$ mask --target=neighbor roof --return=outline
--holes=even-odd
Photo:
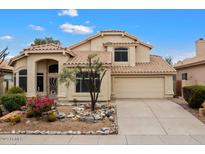
[[[161,58],[163,57],[152,55],[150,57],[150,62],[148,63],[136,63],[136,65],[134,66],[112,66],[112,74],[119,74],[123,75],[130,74],[176,74],[176,70]]]
[[[12,67],[8,65],[8,61],[3,61],[0,65],[0,70],[4,72],[12,72],[13,71],[13,67]]]
[[[88,64],[87,57],[91,54],[95,54],[97,55],[96,58],[99,58],[101,62],[105,65],[110,65],[111,63],[111,53],[109,52],[101,51],[103,52],[97,51],[98,52],[85,51],[81,52],[83,51],[73,51],[73,52],[76,56],[69,60],[66,64],[69,68],[70,67],[78,65],[84,65]]]
[[[183,61],[177,63],[174,67],[176,69],[180,69],[189,67],[196,66],[200,65],[205,64],[205,57],[201,56],[203,57],[195,57],[183,60]]]
[[[61,47],[59,44],[49,43],[50,44],[38,45],[32,45],[29,47],[22,50],[24,51],[19,52],[21,53],[10,60],[9,65],[12,65],[15,61],[24,57],[27,56],[27,55],[32,53],[33,54],[38,53],[36,54],[47,53],[66,53],[72,55],[70,56],[75,56],[75,54],[71,51],[66,48]]]
[[[102,31],[101,31],[98,33],[89,37],[86,39],[80,42],[74,44],[68,47],[68,49],[72,50],[74,48],[86,43],[91,40],[100,36],[102,36],[107,33],[107,34],[112,33],[120,34],[128,37],[134,40],[138,43],[150,48],[153,48],[153,46],[149,44],[139,41],[140,40],[136,37],[124,31],[118,30],[104,30]]]

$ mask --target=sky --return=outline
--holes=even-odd
[[[61,41],[62,46],[66,47],[82,40],[102,30],[123,30],[139,38],[141,41],[152,44],[155,47],[151,50],[151,54],[159,55],[164,57],[171,56],[174,62],[194,56],[195,52],[195,41],[200,38],[205,38],[205,10],[0,10],[0,50],[8,46],[10,55],[9,57],[12,57],[18,54],[22,49],[27,47],[32,43],[35,38],[52,37]]]

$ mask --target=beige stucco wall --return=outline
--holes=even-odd
[[[39,61],[49,59],[57,61],[59,66],[59,73],[63,67],[63,65],[69,58],[69,56],[67,55],[63,55],[62,53],[56,54],[50,54],[42,53],[40,54],[29,54],[28,56],[21,59],[15,62],[14,67],[14,73],[16,73],[16,82],[17,86],[19,86],[18,83],[19,83],[18,78],[19,78],[18,73],[19,70],[23,69],[27,69],[27,76],[28,74],[27,83],[27,97],[37,96],[36,95],[37,90],[36,83],[36,73],[39,72],[39,73],[41,72],[46,73],[46,67],[45,62],[41,62]],[[61,98],[67,98],[67,88],[65,85],[65,84],[59,82],[58,85],[58,97]],[[46,90],[46,86],[45,77],[44,82],[44,87],[45,89],[43,93],[41,94],[45,94],[47,89]]]
[[[177,72],[177,80],[181,80],[182,78],[182,73],[187,73],[188,81],[186,81],[185,80],[184,85],[195,85],[193,84],[200,85],[205,85],[205,65],[199,65],[197,66],[190,67],[188,68],[178,69]]]
[[[84,44],[74,48],[74,49],[71,50],[78,51],[105,51],[105,46],[104,48],[103,43],[112,42],[116,43],[117,42],[134,42],[134,40],[125,36],[118,36],[120,35],[114,36],[109,36],[103,35],[105,36],[100,36],[89,41]]]
[[[137,45],[135,57],[136,63],[146,63],[150,62],[150,49],[149,48],[142,45],[139,45],[138,47]]]
[[[134,66],[136,62],[137,63],[145,63],[150,62],[150,48],[140,44],[136,46],[108,46],[107,49],[103,46],[103,43],[111,42],[115,43],[120,42],[128,43],[129,42],[135,42],[135,40],[130,38],[126,36],[116,35],[111,36],[105,35],[104,35],[93,39],[79,46],[72,49],[74,51],[105,51],[112,52],[112,63],[116,65],[127,65]],[[128,49],[128,62],[115,62],[114,59],[114,49],[118,47],[127,47]]]

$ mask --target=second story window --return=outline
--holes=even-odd
[[[115,58],[114,56],[115,62],[128,62],[128,48],[115,48],[114,54]]]
[[[187,73],[182,73],[182,80],[187,80]]]

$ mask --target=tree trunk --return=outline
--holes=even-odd
[[[94,100],[92,100],[91,105],[91,111],[95,111],[95,109],[96,101]]]

